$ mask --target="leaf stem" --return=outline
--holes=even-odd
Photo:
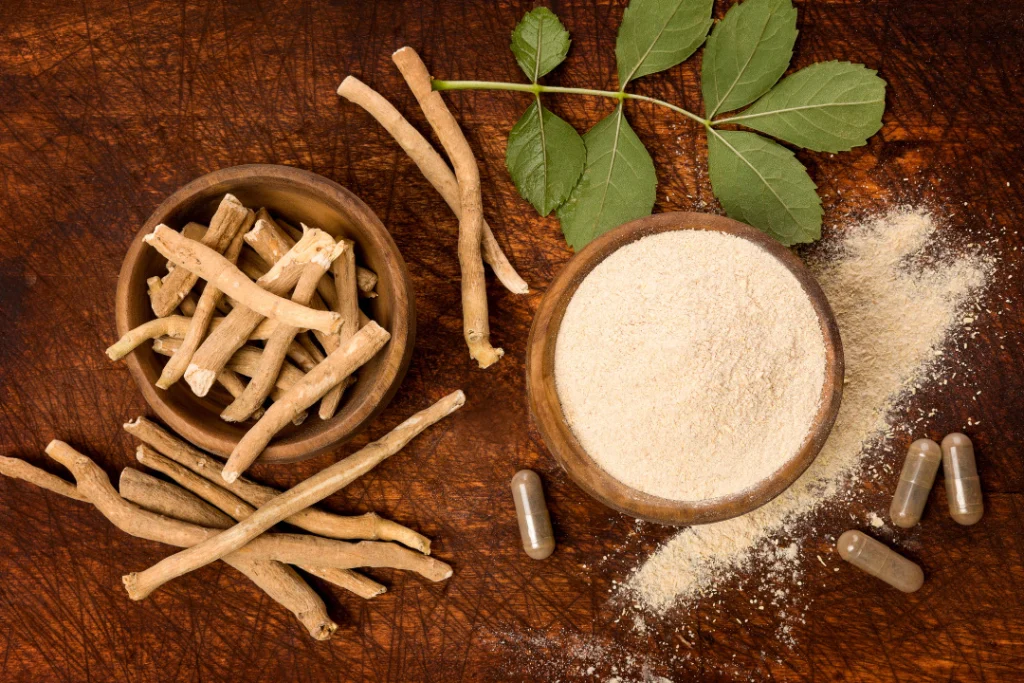
[[[540,93],[559,94],[567,94],[602,97],[623,101],[627,99],[652,103],[669,109],[705,126],[710,125],[709,121],[683,108],[660,99],[619,91],[613,91],[555,86],[549,86],[538,84],[526,84],[495,81],[464,81],[432,80],[434,90],[442,91],[447,90],[499,90],[531,93],[538,97]]]

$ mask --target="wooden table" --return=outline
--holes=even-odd
[[[333,93],[344,74],[353,73],[388,95],[423,130],[425,123],[389,60],[394,48],[416,46],[436,76],[520,80],[508,46],[510,30],[532,3],[298,2],[107,0],[5,0],[0,19],[0,451],[60,473],[41,451],[56,436],[95,456],[112,476],[133,463],[133,445],[120,423],[147,410],[123,365],[109,362],[102,351],[113,339],[113,296],[119,264],[134,233],[157,204],[182,183],[214,169],[249,162],[291,164],[332,178],[361,196],[391,230],[415,279],[419,335],[411,370],[396,400],[356,444],[299,466],[255,469],[258,479],[291,486],[451,389],[463,388],[471,400],[463,411],[328,502],[335,511],[373,510],[411,525],[435,539],[435,553],[457,567],[454,579],[435,586],[400,572],[369,572],[389,585],[389,594],[368,602],[321,587],[342,630],[327,644],[311,641],[291,617],[222,564],[176,580],[140,604],[128,600],[119,577],[166,556],[168,548],[125,536],[93,510],[15,481],[0,480],[0,678],[6,681],[304,680],[451,681],[642,679],[644,672],[674,680],[1019,680],[1024,674],[1024,372],[1022,240],[1017,221],[1024,207],[1024,10],[1015,2],[969,3],[944,0],[801,1],[796,66],[833,58],[866,62],[890,82],[885,126],[867,147],[842,155],[800,153],[825,197],[827,232],[869,209],[907,202],[931,207],[948,227],[1001,258],[990,301],[1001,312],[981,319],[978,336],[960,358],[975,375],[923,389],[902,408],[939,407],[932,436],[963,427],[972,416],[988,510],[977,528],[957,527],[941,511],[942,485],[909,548],[928,572],[928,589],[906,598],[847,568],[821,567],[812,556],[828,544],[808,541],[799,600],[805,621],[791,622],[792,645],[780,638],[778,619],[750,605],[740,576],[719,599],[674,612],[641,635],[610,595],[673,530],[635,523],[592,502],[557,469],[530,422],[524,392],[524,353],[531,318],[548,283],[571,255],[553,219],[539,219],[515,191],[504,168],[505,135],[526,103],[518,94],[464,93],[446,96],[480,158],[488,220],[533,290],[517,299],[489,280],[493,335],[508,355],[491,371],[474,369],[461,340],[455,219],[407,158],[368,117]],[[627,108],[640,135],[653,151],[661,183],[656,210],[718,208],[710,192],[703,150],[692,126],[641,105]],[[573,51],[552,82],[589,87],[614,86],[614,41],[623,3],[559,2],[556,10],[573,34]],[[533,563],[520,551],[507,481],[521,466],[538,469],[546,483],[560,546],[551,560]],[[643,79],[636,90],[699,109],[696,62],[667,74]],[[554,99],[556,111],[584,130],[611,108],[606,100]],[[898,467],[852,513],[886,509]],[[850,525],[845,509],[816,518],[823,537]]]

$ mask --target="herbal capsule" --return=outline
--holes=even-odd
[[[930,439],[919,439],[911,444],[907,452],[896,491],[890,509],[890,516],[894,524],[903,528],[908,528],[917,524],[921,517],[942,460],[942,451],[939,444]]]
[[[902,556],[875,539],[857,530],[850,530],[843,533],[837,541],[837,549],[843,559],[869,574],[884,581],[894,588],[907,593],[915,592],[922,586],[924,578],[923,572],[919,565]]]
[[[950,513],[954,520],[962,525],[972,525],[981,519],[984,509],[979,477],[977,473],[973,444],[967,436],[961,433],[951,433],[942,440],[942,453],[946,492]]]
[[[539,560],[549,557],[555,549],[555,542],[550,517],[547,509],[540,477],[532,470],[524,469],[515,474],[511,482],[511,487],[517,515],[522,544],[525,551],[531,558]]]

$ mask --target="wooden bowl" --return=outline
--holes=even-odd
[[[625,224],[598,238],[573,257],[547,290],[532,326],[527,353],[527,392],[532,415],[551,453],[578,485],[597,500],[623,513],[649,521],[672,525],[685,525],[715,522],[744,514],[768,502],[790,486],[812,463],[832,429],[841,401],[844,371],[842,346],[836,321],[824,294],[804,264],[788,249],[759,230],[725,217],[698,213],[679,212],[654,215]],[[560,326],[569,302],[584,279],[602,261],[624,245],[653,234],[687,229],[718,231],[739,237],[758,245],[782,263],[796,278],[809,298],[819,319],[826,349],[826,370],[819,410],[799,451],[770,477],[747,489],[731,495],[697,501],[678,501],[651,495],[626,486],[600,468],[582,448],[565,419],[555,385],[554,370],[555,349]]]
[[[361,200],[338,184],[313,173],[289,167],[270,165],[245,165],[220,170],[198,178],[175,192],[155,210],[135,237],[122,265],[116,295],[116,323],[118,336],[153,318],[145,281],[151,276],[166,274],[166,260],[141,240],[161,222],[178,230],[191,220],[207,225],[224,193],[234,194],[245,206],[255,209],[262,206],[297,226],[300,222],[355,241],[358,261],[378,274],[377,298],[360,300],[368,315],[391,333],[389,342],[374,358],[356,372],[358,381],[345,394],[334,418],[320,421],[313,406],[307,419],[301,426],[288,426],[271,443],[257,462],[266,463],[290,462],[310,458],[351,438],[364,424],[386,406],[396,392],[410,363],[415,333],[414,299],[405,262],[385,226]],[[237,424],[225,422],[218,415],[231,398],[218,385],[205,397],[196,397],[183,380],[165,391],[154,386],[166,360],[153,352],[149,344],[143,344],[126,358],[131,373],[149,405],[169,427],[195,445],[226,458],[252,422]]]

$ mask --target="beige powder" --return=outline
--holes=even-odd
[[[825,352],[819,320],[796,277],[763,249],[736,236],[706,231],[674,231],[646,237],[617,250],[587,276],[568,305],[556,345],[554,378],[565,415],[582,446],[603,469],[627,486],[673,500],[704,500],[742,491],[767,478],[794,455],[806,438],[820,402],[825,370]]]
[[[941,246],[932,217],[922,211],[900,210],[847,230],[833,256],[811,264],[836,314],[844,344],[847,380],[838,419],[827,443],[813,465],[791,488],[762,508],[733,520],[685,529],[665,544],[635,572],[626,589],[640,607],[659,612],[714,591],[716,585],[757,560],[772,556],[773,549],[790,544],[803,527],[799,523],[825,503],[845,493],[849,484],[863,468],[869,447],[892,436],[891,418],[901,398],[929,378],[942,358],[941,348],[962,319],[962,311],[977,299],[994,267],[988,259],[972,254],[954,256]],[[932,254],[932,260],[922,260],[922,250]]]

